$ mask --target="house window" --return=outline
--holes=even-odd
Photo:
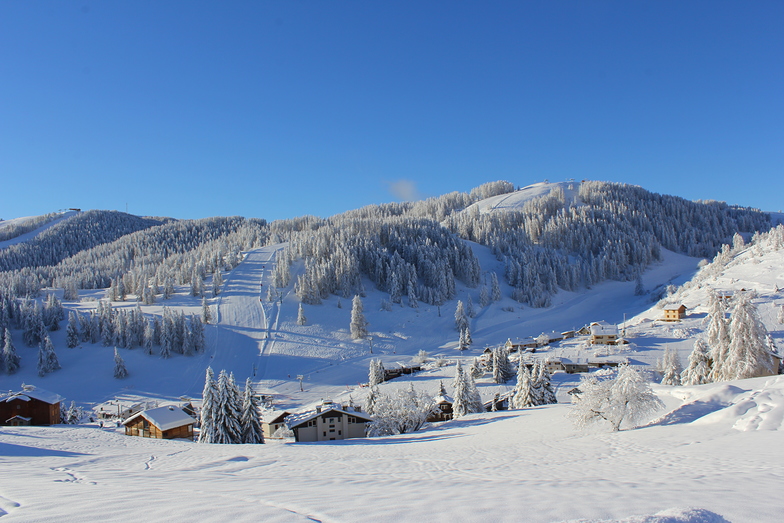
[[[329,430],[329,432],[334,433],[335,431],[335,429],[333,428]]]
[[[338,431],[338,435],[341,436],[342,435],[342,431]]]
[[[325,437],[326,437],[327,434],[325,430],[323,433],[324,438]]]

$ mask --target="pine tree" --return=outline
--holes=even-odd
[[[384,378],[385,370],[382,361],[379,359],[371,359],[369,366],[369,385],[373,387],[383,382],[384,382]]]
[[[645,288],[644,288],[641,274],[638,274],[636,280],[634,292],[635,297],[636,296],[641,296],[645,294]]]
[[[493,351],[493,381],[498,384],[506,383],[514,374],[508,358],[508,353],[504,347],[496,347]]]
[[[45,335],[39,346],[38,359],[38,373],[39,377],[42,377],[49,373],[61,368],[52,343],[48,335]]]
[[[208,324],[212,321],[212,316],[209,304],[208,305],[206,296],[202,296],[202,311],[201,318],[203,324]]]
[[[377,386],[370,386],[370,389],[366,397],[364,407],[366,413],[370,416],[375,416],[376,409],[375,407],[379,394]]]
[[[128,372],[123,359],[119,353],[116,346],[114,349],[114,362],[115,360],[114,374],[113,374],[116,379],[122,379],[128,376]]]
[[[552,385],[551,376],[547,368],[547,366],[544,362],[540,362],[537,379],[539,389],[541,396],[541,405],[557,404],[557,399]]]
[[[535,404],[532,394],[532,382],[530,373],[522,357],[518,363],[517,380],[510,406],[513,409],[521,409],[535,405]]]
[[[145,324],[143,334],[143,341],[144,353],[148,355],[152,355],[152,348],[154,340],[154,330],[152,321],[146,321]]]
[[[9,374],[14,374],[19,369],[20,363],[20,358],[17,354],[11,338],[11,334],[8,328],[5,328],[4,341],[4,345],[2,354],[2,358],[4,361],[4,365],[5,371]]]
[[[710,357],[711,363],[711,370],[710,381],[723,381],[727,379],[729,369],[724,367],[727,359],[730,342],[728,324],[725,315],[724,303],[715,292],[711,292],[709,298],[708,327],[706,331],[707,338],[707,342],[711,349]]]
[[[355,295],[352,301],[352,305],[350,329],[352,339],[364,339],[368,333],[367,329],[368,323],[363,313],[363,306],[359,295]]]
[[[746,294],[740,296],[730,319],[730,342],[724,367],[729,370],[725,373],[726,379],[742,379],[775,374],[773,361],[768,344],[768,332],[760,319],[756,307]]]
[[[463,327],[460,331],[459,339],[458,344],[458,350],[462,351],[467,350],[469,346],[468,337],[466,336],[467,332],[467,328]]]
[[[677,352],[669,346],[667,346],[661,364],[662,379],[661,384],[664,385],[681,385],[680,377],[683,370]]]
[[[455,313],[455,327],[458,332],[462,331],[468,324],[468,319],[465,311],[463,302],[460,300],[458,300]]]
[[[474,307],[473,301],[470,295],[467,297],[466,306],[466,315],[470,318],[474,318],[476,315],[476,311]]]
[[[234,381],[233,374],[229,374],[223,369],[219,374],[218,383],[218,390],[215,413],[215,431],[216,439],[215,443],[230,444],[241,442],[242,432],[240,422],[242,406],[239,391]]]
[[[469,414],[483,411],[483,406],[480,397],[473,379],[468,373],[463,370],[459,361],[456,367],[455,376],[453,384],[454,390],[453,413],[453,418],[456,419]]]
[[[216,296],[220,293],[222,284],[223,284],[223,280],[221,272],[218,268],[213,274],[212,287],[212,296]]]
[[[418,300],[415,286],[414,281],[410,279],[407,285],[407,291],[408,303],[411,308],[418,308]]]
[[[214,378],[214,372],[209,366],[206,370],[205,381],[203,391],[202,406],[200,416],[200,432],[198,441],[201,443],[216,443],[215,414],[217,407],[218,395],[217,384]]]
[[[491,303],[490,298],[490,296],[486,285],[482,285],[480,289],[480,306],[482,307],[486,307]]]
[[[305,325],[307,321],[307,317],[306,319],[304,312],[303,305],[300,301],[298,309],[297,324],[301,326]]]
[[[78,330],[79,328],[79,323],[75,312],[71,311],[69,314],[69,319],[66,330],[66,346],[69,348],[76,348],[79,344],[79,339],[80,339]]]
[[[710,376],[711,372],[708,352],[708,348],[705,342],[702,338],[696,338],[693,349],[688,360],[688,365],[681,375],[681,383],[685,386],[706,384],[710,382]]]
[[[264,444],[264,439],[260,411],[260,406],[257,398],[254,393],[252,385],[251,378],[246,379],[241,412],[242,443],[251,444]]]
[[[494,271],[491,275],[491,298],[493,302],[501,301],[501,292],[497,276]]]

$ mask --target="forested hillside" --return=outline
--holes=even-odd
[[[30,241],[0,250],[0,289],[6,297],[34,296],[44,287],[66,288],[71,299],[81,290],[121,285],[125,292],[139,296],[161,294],[167,284],[190,284],[196,297],[203,292],[203,279],[218,268],[230,269],[241,261],[241,252],[256,246],[290,242],[277,266],[276,285],[284,288],[290,281],[289,265],[302,258],[306,271],[295,280],[297,293],[302,302],[315,305],[332,293],[345,297],[363,293],[362,276],[390,295],[391,302],[416,306],[419,301],[437,305],[453,298],[456,279],[473,288],[482,285],[482,301],[497,299],[496,278],[503,277],[514,288],[513,298],[536,307],[547,306],[558,289],[575,290],[609,279],[633,280],[652,262],[659,259],[661,247],[692,256],[712,256],[737,233],[769,229],[771,220],[766,213],[716,202],[692,202],[678,197],[655,194],[635,186],[605,182],[553,183],[548,193],[525,200],[519,209],[483,213],[471,204],[500,195],[512,195],[516,189],[510,182],[488,182],[468,193],[455,192],[421,201],[368,206],[326,219],[309,216],[272,222],[237,217],[184,220],[145,219],[115,212],[89,211],[55,225]],[[505,265],[504,275],[485,274],[465,239],[489,247]]]

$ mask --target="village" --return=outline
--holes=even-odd
[[[87,423],[102,429],[122,429],[127,436],[163,439],[198,440],[200,401],[186,398],[175,404],[161,404],[155,401],[128,402],[117,399],[96,405],[91,412],[85,413],[73,405],[69,409],[59,394],[30,385],[23,385],[20,391],[9,391],[0,397],[0,419],[3,425],[14,426],[37,425],[55,425],[61,423]],[[561,390],[559,396],[573,393],[572,387],[582,374],[632,363],[624,354],[630,345],[625,328],[598,320],[577,330],[543,333],[535,337],[511,339],[495,348],[488,347],[475,357],[475,362],[483,368],[482,374],[491,373],[493,351],[501,350],[515,362],[524,360],[523,364],[531,370],[537,361],[543,364],[548,374],[554,375],[559,388],[569,384],[568,390]],[[367,426],[374,419],[352,400],[345,402],[324,399],[310,410],[276,409],[274,395],[264,394],[257,397],[262,409],[262,426],[264,439],[300,442],[327,441],[366,437]],[[425,357],[410,363],[398,363],[383,369],[382,382],[422,373],[442,372],[453,363],[440,356],[432,359]],[[452,419],[453,398],[445,391],[442,378],[439,392],[432,399],[434,408],[426,420],[431,423],[445,422]],[[504,384],[500,387],[482,387],[492,392],[482,399],[485,411],[508,410],[513,390]],[[663,307],[660,322],[679,322],[686,318],[686,306],[680,304]]]

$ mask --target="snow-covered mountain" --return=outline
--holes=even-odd
[[[225,218],[185,221],[154,219],[127,222],[138,229],[62,257],[54,246],[68,241],[55,224],[23,241],[32,257],[50,256],[52,266],[31,265],[0,273],[4,321],[22,364],[15,374],[0,373],[0,391],[34,383],[89,409],[120,409],[140,401],[171,403],[200,398],[206,368],[231,370],[239,383],[249,376],[258,392],[273,396],[274,408],[303,409],[323,399],[363,403],[370,360],[378,357],[388,369],[427,355],[423,371],[380,384],[382,394],[412,385],[434,395],[442,383],[450,393],[457,360],[466,366],[490,347],[552,332],[571,331],[600,320],[619,325],[629,345],[591,346],[584,335],[556,341],[523,356],[531,360],[626,361],[653,379],[666,346],[676,351],[684,365],[696,339],[705,333],[709,291],[755,292],[753,300],[774,343],[784,344],[784,226],[767,232],[767,214],[715,204],[697,204],[612,185],[581,190],[573,181],[512,189],[506,184],[492,184],[469,194],[456,193],[427,201],[355,210],[329,220],[307,217],[281,222]],[[688,386],[652,385],[665,406],[638,429],[612,433],[598,429],[580,432],[569,420],[569,391],[580,385],[580,375],[556,372],[552,378],[559,404],[520,410],[475,414],[411,434],[315,444],[209,445],[126,437],[110,426],[4,427],[0,434],[0,514],[10,521],[81,519],[134,516],[141,500],[156,510],[153,519],[181,520],[352,521],[400,521],[428,515],[436,520],[678,522],[779,521],[781,513],[779,464],[784,456],[778,437],[784,428],[784,380],[770,377]],[[39,377],[36,364],[38,348],[25,345],[26,323],[13,317],[51,300],[51,293],[88,325],[92,314],[112,317],[112,332],[67,348],[67,318],[49,333],[62,368]],[[201,316],[209,308],[203,351],[174,350],[164,359],[162,345],[135,346],[126,331],[138,320]],[[531,303],[521,290],[521,268],[534,280],[554,273],[547,303]],[[353,340],[349,329],[353,291],[361,293],[370,336]],[[460,352],[454,315],[459,301],[474,312],[469,323],[473,345]],[[655,243],[645,256],[619,265],[620,255],[643,255],[639,246],[620,249],[634,231]],[[483,400],[510,390],[514,383],[496,384],[488,374],[476,380]],[[695,254],[711,246],[719,231],[728,247],[710,263]],[[664,305],[685,304],[688,313],[679,323],[661,322]],[[130,375],[122,380],[113,377],[115,342],[133,346],[119,349]],[[678,230],[649,211],[667,210],[685,224]],[[571,226],[586,236],[582,243],[559,234]],[[579,277],[571,283],[558,277],[571,267]],[[21,290],[40,288],[36,301],[26,300]],[[564,266],[540,261],[550,254],[566,261]],[[716,228],[699,237],[700,226]],[[493,278],[501,297],[493,299]],[[4,255],[17,264],[24,257]],[[631,194],[648,200],[634,204]]]

